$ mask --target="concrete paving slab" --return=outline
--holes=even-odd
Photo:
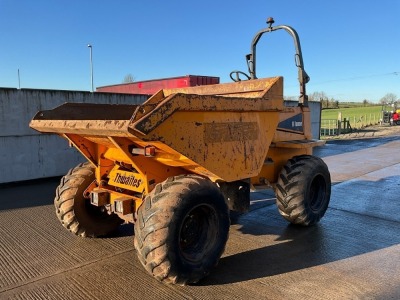
[[[400,148],[400,139],[395,140],[391,140],[379,146],[370,147],[368,140],[365,140],[366,148],[358,149],[360,147],[348,147],[348,151],[343,153],[322,157],[327,164],[331,173],[332,183],[336,183],[341,182],[373,172],[385,167],[389,167],[394,165],[400,163],[400,155],[397,155]],[[329,148],[332,143],[330,143],[326,146]],[[361,145],[359,140],[357,144]]]
[[[367,216],[374,217],[400,222],[400,199],[399,195],[400,187],[400,164],[391,166],[339,184],[333,189],[330,207],[360,214]]]
[[[42,181],[23,185],[0,187],[0,299],[400,299],[400,240],[399,195],[391,192],[399,189],[400,165],[398,153],[400,138],[388,140],[376,141],[372,148],[366,141],[357,141],[357,146],[341,145],[339,141],[333,141],[331,145],[317,151],[330,166],[335,184],[332,189],[331,203],[325,216],[318,225],[306,229],[290,225],[276,211],[274,194],[269,190],[253,193],[250,213],[233,215],[230,235],[225,252],[216,269],[199,284],[181,287],[162,284],[151,278],[139,263],[133,248],[133,226],[123,225],[114,237],[99,239],[84,239],[73,236],[62,227],[55,216],[52,202],[57,180]],[[363,170],[355,172],[339,172],[343,168]],[[361,159],[363,166],[358,168]]]

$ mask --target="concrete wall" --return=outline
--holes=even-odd
[[[0,183],[4,183],[56,176],[60,176],[66,174],[68,170],[84,160],[83,156],[77,152],[74,148],[70,148],[66,140],[56,135],[42,134],[29,128],[29,122],[38,111],[51,109],[66,102],[78,102],[112,104],[137,104],[142,103],[149,97],[145,95],[134,95],[99,93],[73,91],[37,90],[31,89],[0,89]]]
[[[38,111],[54,108],[66,102],[77,102],[111,104],[141,104],[149,97],[145,95],[136,95],[101,93],[94,93],[74,91],[41,90],[27,89],[8,89],[0,88],[0,183],[4,183],[64,175],[71,168],[86,160],[74,148],[70,148],[67,141],[57,135],[49,134],[42,134],[28,127],[29,122]],[[319,138],[320,118],[320,102],[310,102],[312,117],[313,134],[314,138]],[[288,102],[287,105],[297,105],[297,102]]]

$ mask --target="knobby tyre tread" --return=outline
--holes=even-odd
[[[331,190],[331,181],[329,171],[327,165],[320,158],[309,155],[302,155],[291,158],[280,172],[275,188],[277,208],[279,212],[285,219],[293,224],[308,226],[316,224],[324,215],[329,205]]]
[[[63,226],[72,233],[78,236],[85,237],[98,237],[110,234],[116,230],[122,221],[117,215],[104,212],[98,207],[92,206],[87,199],[83,198],[83,193],[88,186],[95,180],[94,169],[89,163],[83,163],[69,170],[67,174],[62,177],[59,185],[56,190],[56,195],[54,201],[57,216]]]
[[[206,276],[217,263],[224,250],[228,236],[230,222],[229,217],[229,211],[224,199],[218,188],[208,180],[196,175],[180,175],[182,176],[171,177],[159,184],[155,188],[145,199],[138,211],[138,216],[135,225],[135,235],[134,244],[140,261],[147,271],[157,279],[166,283],[183,285],[196,282]]]

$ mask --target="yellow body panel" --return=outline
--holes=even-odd
[[[146,137],[149,141],[156,140],[162,135],[165,144],[180,153],[185,157],[189,157],[193,164],[203,167],[208,172],[200,174],[209,177],[210,172],[223,181],[232,181],[255,176],[260,170],[265,156],[272,139],[278,120],[278,112],[265,112],[256,114],[246,113],[219,113],[215,116],[203,112],[192,113],[178,112],[172,117],[163,122],[160,126]]]
[[[65,104],[53,110],[39,112],[29,125],[39,131],[56,133],[68,139],[96,168],[96,180],[98,186],[103,185],[111,193],[111,201],[119,198],[123,194],[133,197],[136,208],[142,197],[150,192],[156,184],[172,176],[189,173],[195,173],[209,178],[213,181],[223,181],[228,182],[251,179],[252,184],[270,184],[276,182],[279,171],[287,160],[296,155],[311,154],[315,142],[311,141],[310,114],[308,107],[285,107],[283,99],[283,77],[275,77],[233,83],[165,90],[161,90],[141,105],[126,105],[122,107],[115,105]],[[291,130],[282,125],[293,119],[293,124],[301,126],[301,130]],[[148,154],[144,150],[152,148],[152,153]]]

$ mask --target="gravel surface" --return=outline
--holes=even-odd
[[[391,136],[400,136],[400,126],[380,125],[372,125],[374,126],[370,126],[360,129],[358,129],[350,133],[337,135],[333,136],[329,136],[321,137],[321,138],[326,140],[343,139],[354,139],[371,138]]]

